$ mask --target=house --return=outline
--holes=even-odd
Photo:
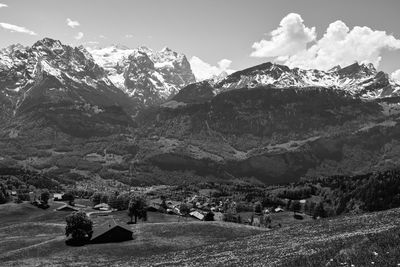
[[[11,191],[11,195],[13,196],[17,196],[17,191]]]
[[[101,203],[96,205],[95,204],[94,209],[104,211],[106,211],[110,209],[110,206],[106,203]]]
[[[283,212],[284,210],[280,207],[278,207],[274,209],[275,214],[276,213]]]
[[[61,201],[63,197],[64,194],[62,193],[54,193],[53,196],[53,200],[56,201]]]
[[[197,211],[194,211],[189,213],[192,217],[194,217],[199,220],[203,220],[204,219],[204,215],[201,213]]]
[[[56,209],[58,211],[79,211],[79,209],[73,206],[66,204]]]
[[[116,242],[120,242],[124,241],[131,240],[133,239],[132,235],[133,233],[130,229],[126,227],[116,223],[114,219],[111,220],[105,223],[94,228],[91,238],[91,243],[101,243]]]

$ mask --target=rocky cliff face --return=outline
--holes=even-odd
[[[140,47],[136,49],[130,49],[120,46],[114,46],[101,49],[89,49],[97,63],[104,67],[109,77],[117,87],[121,89],[128,94],[131,98],[139,100],[143,105],[148,106],[160,104],[178,93],[180,89],[187,85],[195,82],[195,78],[193,74],[188,61],[184,55],[173,51],[169,48],[165,48],[160,51],[154,51],[146,47]]]

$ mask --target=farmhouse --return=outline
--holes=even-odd
[[[105,211],[110,210],[110,206],[106,203],[102,203],[95,205],[93,208],[97,210]]]
[[[190,215],[194,217],[199,220],[203,220],[204,219],[204,215],[201,213],[197,211],[192,211],[194,212],[190,212]]]
[[[277,213],[285,211],[280,207],[276,207],[278,208],[275,208],[274,212]]]
[[[53,200],[56,201],[61,201],[64,194],[62,193],[54,193],[53,196]]]
[[[73,206],[66,204],[56,209],[58,211],[79,211],[79,209]]]
[[[123,226],[116,223],[114,219],[99,226],[94,228],[94,230],[92,234],[91,242],[94,243],[120,242],[133,239],[132,236],[133,232],[128,228]]]

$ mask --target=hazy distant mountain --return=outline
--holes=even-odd
[[[195,82],[195,78],[193,74],[189,63],[186,57],[182,54],[175,52],[168,48],[165,48],[160,51],[154,51],[146,47],[140,47],[136,49],[131,49],[121,46],[113,46],[99,49],[89,49],[96,62],[105,69],[111,81],[131,97],[137,99],[147,106],[161,103],[173,96],[182,88],[187,85]]]

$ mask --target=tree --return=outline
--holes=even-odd
[[[116,194],[110,194],[108,198],[108,202],[107,202],[110,207],[114,209],[121,210],[120,207],[120,206],[117,200],[118,195]]]
[[[70,205],[72,205],[75,199],[75,197],[73,193],[74,192],[68,191],[70,192],[66,192],[62,197],[62,198],[64,201],[68,201]]]
[[[204,221],[214,221],[214,213],[210,211],[206,213],[204,217]]]
[[[257,201],[254,206],[254,212],[257,214],[261,214],[262,212],[262,206],[261,202]]]
[[[291,206],[290,209],[295,213],[300,211],[301,207],[301,205],[299,201],[297,200],[295,200],[291,202]]]
[[[130,223],[133,223],[133,216],[135,219],[134,224],[135,222],[136,225],[138,217],[140,219],[147,219],[147,214],[145,201],[142,197],[138,196],[134,196],[130,199],[128,207],[128,215],[131,219]]]
[[[272,220],[269,214],[265,213],[262,218],[263,223],[265,227],[271,227]]]
[[[93,223],[90,219],[86,214],[86,213],[82,211],[78,211],[71,214],[66,217],[66,222],[67,224],[65,233],[67,237],[71,235],[73,241],[76,242],[81,243],[79,242],[84,242],[90,239],[92,232]]]
[[[181,214],[185,216],[189,214],[190,213],[190,209],[189,205],[188,205],[184,203],[185,204],[181,204],[180,206],[180,210]]]
[[[8,194],[6,188],[7,188],[5,184],[4,183],[0,183],[0,204],[3,204],[7,202],[8,200]]]
[[[40,198],[42,202],[42,203],[47,204],[48,204],[48,201],[50,197],[50,194],[48,190],[45,190],[41,192],[41,194]]]
[[[92,195],[91,200],[93,204],[93,206],[95,206],[101,203],[102,193],[98,192],[96,192]]]
[[[1,190],[0,192],[0,204],[3,204],[7,202],[7,198]]]
[[[167,204],[166,203],[166,197],[165,196],[161,196],[162,203],[161,203],[160,207],[164,209],[165,210],[169,209],[168,208]]]
[[[120,210],[124,210],[128,209],[129,204],[130,200],[130,196],[129,193],[123,193],[119,195],[118,195],[117,199],[118,205],[118,209]]]
[[[314,210],[313,218],[315,219],[319,217],[322,218],[326,217],[326,214],[325,209],[323,203],[324,202],[319,202],[316,206]]]

